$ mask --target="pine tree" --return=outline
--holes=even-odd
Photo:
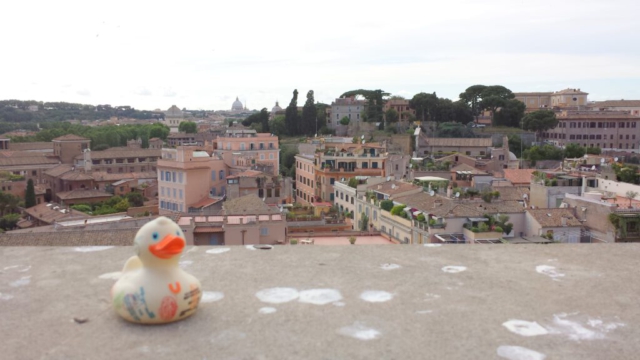
[[[315,105],[313,89],[307,92],[307,99],[303,108],[301,126],[302,124],[301,132],[302,134],[312,136],[314,135],[316,131],[315,127],[317,118],[317,109]]]
[[[32,207],[36,205],[36,199],[34,186],[33,181],[32,179],[28,179],[25,197],[25,207],[28,208]]]
[[[298,117],[297,102],[298,92],[296,88],[293,92],[293,96],[291,101],[285,112],[285,123],[286,127],[289,132],[289,135],[293,136],[299,134],[298,129]]]

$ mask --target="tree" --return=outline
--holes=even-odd
[[[488,86],[482,85],[474,85],[467,88],[464,92],[459,95],[461,101],[465,103],[469,106],[472,116],[475,117],[475,121],[478,122],[478,117],[482,110],[480,103],[482,99],[481,95]]]
[[[307,98],[304,106],[302,112],[301,133],[305,135],[312,136],[316,133],[317,109],[315,105],[314,94],[313,90],[309,90],[307,94]]]
[[[435,112],[438,103],[438,99],[435,91],[433,94],[421,93],[415,95],[409,102],[410,108],[414,109],[416,113],[416,117],[422,121],[426,121],[430,120]]]
[[[189,121],[184,121],[179,124],[178,130],[181,132],[192,133],[197,133],[197,125],[195,122]]]
[[[299,134],[298,125],[299,127],[299,118],[297,105],[298,92],[296,88],[293,92],[293,96],[289,105],[285,111],[285,125],[289,132],[289,135],[293,136]]]
[[[341,119],[340,119],[339,123],[342,125],[349,125],[350,121],[349,117],[345,116]]]
[[[361,223],[360,230],[363,231],[367,231],[368,229],[368,225],[369,219],[367,215],[363,212],[361,214]]]
[[[558,125],[558,121],[554,112],[549,110],[538,110],[525,115],[523,118],[523,126],[524,130],[535,131],[533,132],[539,133],[554,128]]]
[[[274,135],[279,136],[286,135],[288,132],[285,123],[285,119],[284,115],[278,115],[273,118],[270,122],[269,126],[270,130]]]
[[[512,99],[506,101],[504,106],[497,111],[493,118],[493,125],[500,126],[515,127],[519,127],[522,119],[525,113],[526,105],[522,102],[516,99]]]
[[[393,108],[389,108],[385,113],[385,119],[387,123],[394,123],[398,121],[399,120],[399,116],[398,112],[394,109]]]
[[[117,212],[126,212],[130,205],[127,199],[125,198],[122,199],[122,200],[113,206],[113,209]]]
[[[575,143],[570,143],[565,146],[564,153],[564,157],[567,158],[581,158],[584,156],[585,152],[585,148]]]
[[[260,122],[262,126],[262,132],[266,133],[270,133],[269,124],[269,119],[270,115],[267,109],[263,108],[260,112],[259,114]]]
[[[590,148],[586,148],[586,153],[589,154],[596,155],[600,155],[601,153],[601,148],[599,147],[588,147]]]
[[[489,110],[493,116],[496,112],[498,108],[506,106],[508,100],[512,99],[516,96],[510,90],[503,86],[499,85],[493,85],[485,88],[481,95],[482,99],[481,104],[480,104],[483,110]]]
[[[394,207],[393,202],[392,200],[384,200],[380,202],[380,206],[382,209],[390,212],[393,208]]]
[[[131,206],[138,207],[143,206],[144,204],[145,199],[142,193],[141,193],[137,191],[127,193],[125,197],[128,202]]]
[[[35,193],[34,184],[32,179],[28,179],[27,186],[25,196],[25,207],[28,208],[32,207],[36,205],[36,198]]]
[[[358,182],[358,181],[355,177],[351,177],[348,182],[348,186],[353,188],[357,188]]]
[[[638,192],[631,191],[627,191],[625,194],[625,195],[629,200],[629,207],[633,206],[632,205],[632,200],[636,198],[638,194]]]

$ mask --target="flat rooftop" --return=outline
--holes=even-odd
[[[549,245],[335,246],[275,246],[271,251],[242,247],[189,247],[181,260],[181,266],[200,279],[204,293],[198,312],[188,319],[168,325],[144,326],[128,323],[116,316],[111,308],[109,292],[117,272],[133,253],[132,247],[0,247],[0,302],[2,359],[129,359],[133,358],[238,359],[497,359],[499,353],[515,360],[533,351],[552,359],[636,359],[640,350],[640,316],[637,303],[640,286],[636,273],[640,244],[610,244],[586,245],[556,244]]]

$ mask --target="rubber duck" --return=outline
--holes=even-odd
[[[116,313],[126,320],[134,323],[153,324],[168,323],[184,319],[192,315],[196,312],[201,297],[201,285],[197,279],[180,268],[178,262],[186,244],[183,233],[179,226],[167,217],[159,217],[141,227],[135,236],[134,247],[136,255],[128,259],[123,269],[121,277],[114,285],[111,291],[112,302]]]

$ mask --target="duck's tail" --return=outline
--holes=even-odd
[[[137,256],[133,256],[127,260],[122,271],[124,273],[137,269],[142,267],[142,263],[139,257]]]

